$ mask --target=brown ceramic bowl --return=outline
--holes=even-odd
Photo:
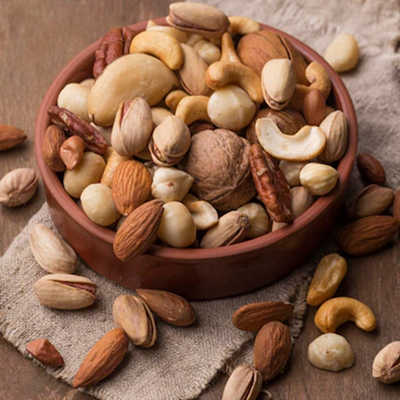
[[[323,65],[331,77],[333,89],[333,100],[338,108],[344,112],[349,122],[349,145],[346,153],[339,163],[338,168],[340,178],[336,188],[329,194],[320,198],[303,214],[290,225],[261,237],[227,247],[211,249],[176,249],[154,245],[144,254],[127,263],[123,263],[114,256],[112,246],[115,234],[112,230],[98,226],[89,219],[69,195],[65,192],[58,176],[47,167],[42,156],[42,144],[44,133],[50,122],[47,112],[48,106],[56,104],[58,94],[67,83],[78,82],[90,76],[98,41],[89,46],[68,63],[58,75],[46,93],[38,115],[35,133],[35,142],[37,162],[45,186],[47,200],[52,218],[60,233],[90,267],[102,275],[130,289],[141,288],[163,289],[180,294],[190,299],[210,299],[239,294],[259,288],[284,277],[311,257],[332,231],[340,207],[343,203],[348,179],[354,163],[357,147],[357,120],[351,99],[340,77],[317,53],[300,41],[276,29],[263,25],[261,29],[268,29],[288,38],[308,61],[315,60]],[[135,31],[145,30],[146,22],[141,22],[131,26]],[[165,24],[165,19],[161,18],[155,21],[160,24]]]

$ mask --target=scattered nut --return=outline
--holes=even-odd
[[[360,54],[358,44],[356,40],[352,35],[348,34],[342,34],[336,38],[327,48],[324,55],[325,60],[333,67],[335,71],[340,72],[345,72],[350,70],[356,67]]]
[[[62,145],[59,151],[60,157],[65,166],[68,170],[72,170],[81,162],[83,158],[86,145],[85,141],[81,137],[77,136],[72,136],[65,140]]]
[[[374,183],[379,185],[383,185],[386,180],[386,173],[381,163],[372,155],[368,153],[359,153],[357,156],[357,167],[362,177],[369,183]]]
[[[245,214],[248,216],[251,228],[247,235],[247,238],[254,238],[259,237],[267,233],[268,233],[270,225],[270,220],[268,215],[265,209],[260,204],[254,203],[249,203],[245,205],[238,208],[237,211]]]
[[[188,193],[182,200],[182,203],[187,207],[191,214],[195,223],[197,230],[204,230],[208,229],[217,224],[218,220],[218,214],[214,207],[209,203],[205,201],[200,200],[193,195]]]
[[[400,341],[395,341],[388,344],[378,353],[374,359],[372,367],[372,376],[385,384],[389,384],[400,381]]]
[[[226,384],[224,390],[222,397],[222,400],[255,400],[257,397],[262,387],[262,377],[259,371],[257,371],[254,367],[244,364],[239,366],[233,371]]]
[[[308,163],[306,162],[293,162],[289,161],[281,160],[279,164],[279,168],[283,173],[288,184],[292,187],[300,185],[300,172],[303,167]]]
[[[308,163],[301,170],[299,176],[301,185],[303,186],[313,195],[323,196],[331,192],[336,185],[339,177],[337,170],[332,167],[328,165],[316,163]]]
[[[43,139],[42,147],[42,151],[43,157],[47,165],[51,170],[56,172],[60,172],[64,171],[66,166],[61,158],[60,154],[60,150],[63,144],[67,138],[63,130],[55,125],[50,125],[46,130]]]
[[[52,366],[50,367],[56,368],[64,366],[64,361],[61,355],[55,347],[46,339],[38,339],[28,343],[26,346],[26,350],[36,359],[45,365]]]
[[[9,150],[18,146],[26,140],[27,136],[24,131],[16,127],[4,124],[0,124],[0,151],[4,151]]]

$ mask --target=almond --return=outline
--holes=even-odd
[[[303,113],[308,125],[319,126],[322,121],[324,120],[326,112],[326,104],[325,99],[321,91],[317,89],[314,89],[307,93],[304,99],[303,109]]]
[[[393,238],[399,227],[399,223],[397,219],[390,216],[368,216],[345,226],[338,234],[338,244],[346,253],[355,256],[363,256],[374,252],[378,250],[388,243]]]
[[[268,323],[260,330],[255,339],[253,356],[255,368],[261,373],[264,381],[268,381],[272,379],[282,372],[289,358],[291,350],[291,335],[288,327],[280,322],[275,321]]]
[[[86,145],[85,141],[81,137],[77,136],[71,136],[63,143],[60,149],[60,157],[63,162],[68,170],[72,170],[81,162],[83,158]]]
[[[151,189],[152,179],[150,174],[144,165],[138,161],[130,160],[121,163],[115,170],[112,181],[112,196],[118,211],[123,215],[129,215],[134,210],[145,202],[151,193]]]
[[[267,322],[276,321],[283,322],[290,316],[294,308],[293,304],[287,302],[275,301],[269,301],[265,302],[253,303],[244,306],[235,311],[232,317],[232,324],[239,329],[246,331],[253,332],[260,330]]]
[[[60,150],[66,138],[64,131],[55,125],[50,125],[46,130],[43,140],[42,147],[43,157],[46,163],[51,170],[57,172],[61,172],[65,170],[65,166],[60,156]]]
[[[386,173],[382,165],[375,157],[368,153],[359,153],[357,157],[357,166],[360,173],[365,180],[370,183],[383,184],[386,180]]]
[[[0,124],[0,151],[3,151],[11,149],[20,145],[27,137],[24,131],[16,127],[4,124]]]
[[[28,343],[26,346],[26,350],[35,358],[44,364],[56,368],[63,366],[64,362],[63,358],[56,348],[46,339],[38,339]]]
[[[125,262],[146,251],[152,244],[157,237],[157,233],[163,213],[163,202],[157,199],[148,202],[135,209],[126,219],[122,224],[116,234],[113,246],[115,255],[122,261]]]
[[[117,366],[121,363],[129,345],[129,339],[122,329],[116,328],[104,335],[94,346],[86,356],[79,368],[74,380],[73,387],[76,388],[92,385],[99,382],[113,372]]]
[[[400,189],[395,192],[395,194],[394,199],[392,207],[393,211],[393,215],[396,220],[400,223]]]
[[[196,315],[194,309],[187,300],[180,296],[166,291],[145,289],[137,289],[136,291],[138,295],[148,306],[154,314],[164,321],[173,325],[182,327],[192,325],[196,320]]]

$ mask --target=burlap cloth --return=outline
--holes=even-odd
[[[348,32],[355,35],[360,45],[362,55],[359,68],[354,72],[342,76],[352,96],[358,114],[360,133],[360,149],[372,152],[382,160],[386,168],[391,171],[388,184],[396,188],[400,182],[400,173],[398,151],[399,107],[398,67],[400,58],[396,52],[399,40],[399,9],[396,1],[309,0],[305,1],[279,0],[234,1],[230,0],[208,0],[207,3],[218,6],[229,15],[246,15],[286,31],[302,40],[321,53],[329,42],[341,32]],[[123,363],[111,377],[87,391],[102,399],[113,400],[164,400],[189,399],[197,397],[221,369],[227,369],[244,360],[251,360],[251,334],[240,332],[231,325],[230,318],[233,311],[243,304],[270,299],[292,301],[296,306],[294,315],[289,323],[294,338],[299,334],[305,309],[305,295],[310,275],[321,255],[336,248],[333,241],[324,246],[312,261],[285,279],[255,293],[217,301],[195,302],[194,306],[198,315],[198,323],[188,328],[175,328],[158,321],[158,341],[153,349],[131,348]],[[94,280],[99,287],[96,305],[88,309],[74,312],[52,310],[41,306],[34,295],[33,284],[46,273],[38,265],[31,254],[28,242],[29,229],[35,224],[40,222],[53,227],[45,204],[15,240],[0,261],[0,332],[25,355],[25,346],[32,339],[47,337],[59,350],[65,359],[65,367],[57,370],[47,368],[49,373],[70,383],[85,355],[97,340],[113,327],[111,310],[115,297],[129,291],[110,282],[80,262],[77,273]],[[353,174],[351,190],[356,191],[360,186],[357,176]]]

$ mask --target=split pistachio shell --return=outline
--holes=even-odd
[[[306,162],[293,162],[284,160],[280,160],[279,167],[283,173],[288,184],[292,187],[300,185],[300,180],[299,178],[301,169],[308,163]]]
[[[328,194],[336,186],[339,176],[338,171],[332,167],[328,165],[316,163],[309,163],[305,166],[304,166],[300,173],[300,181],[302,186],[309,190],[311,194],[321,196]]]
[[[65,86],[61,91],[58,96],[57,103],[58,107],[66,109],[72,112],[87,122],[91,121],[89,116],[88,111],[87,101],[90,90],[90,88],[78,83],[70,83]]]
[[[48,227],[42,224],[36,224],[31,230],[29,240],[32,253],[40,266],[49,273],[63,273],[70,274],[76,271],[77,257],[75,252],[63,239],[58,236]]]
[[[273,110],[282,110],[289,102],[295,90],[296,80],[292,61],[288,59],[273,59],[268,61],[263,68],[261,76],[263,95],[266,102]]]
[[[113,318],[116,327],[123,329],[134,345],[148,348],[153,346],[157,338],[157,334],[155,322],[152,314],[146,303],[138,297],[131,295],[122,295],[117,297],[113,306]]]
[[[172,247],[181,248],[190,246],[196,240],[196,226],[190,213],[186,206],[179,202],[174,201],[163,204],[164,211],[158,231],[158,237]]]
[[[144,54],[130,54],[119,58],[107,66],[107,67],[96,81],[91,90],[88,99],[88,111],[91,118],[94,123],[101,126],[108,126],[112,125],[119,106],[121,102],[141,97],[148,102],[150,106],[157,104],[173,87],[178,85],[176,77],[172,71],[161,61],[154,57]]]
[[[84,189],[91,184],[99,182],[102,176],[106,164],[103,158],[99,155],[89,151],[84,153],[82,161],[72,170],[67,170],[64,175],[63,185],[69,195],[75,198],[80,198],[81,195]]]
[[[274,122],[269,118],[259,118],[256,123],[256,132],[259,142],[266,152],[276,158],[289,161],[308,161],[318,156],[324,150],[326,143],[326,134],[318,127],[305,125],[295,135],[287,135],[282,133]]]
[[[81,202],[83,210],[90,219],[97,224],[103,226],[108,226],[117,221],[121,217],[115,206],[112,196],[112,192],[109,186],[99,183],[88,185],[81,194]]]
[[[350,345],[344,337],[334,333],[326,333],[315,339],[308,347],[308,358],[311,364],[321,369],[336,372],[349,368],[354,364],[354,353]]]
[[[245,239],[251,228],[249,217],[245,213],[237,211],[231,211],[221,217],[216,225],[209,229],[204,236],[200,244],[200,247],[205,248],[213,248],[231,245],[240,242]]]
[[[250,124],[256,112],[256,106],[244,89],[234,85],[227,85],[215,91],[210,97],[208,102],[207,111],[212,123],[221,128],[237,131]]]
[[[26,203],[33,197],[37,189],[38,177],[35,171],[29,168],[18,168],[6,174],[0,181],[0,204],[9,207],[16,207]]]
[[[356,67],[360,54],[358,44],[356,40],[352,35],[348,34],[342,34],[334,40],[326,49],[324,57],[327,62],[333,67],[335,71],[339,72],[343,72],[348,71]]]
[[[153,197],[163,200],[164,202],[177,201],[181,201],[190,189],[191,186],[194,180],[190,175],[185,172],[175,168],[165,167],[161,167],[156,170],[154,174],[151,192]]]
[[[215,208],[209,203],[200,199],[189,193],[182,200],[183,204],[188,208],[192,216],[196,226],[197,230],[204,230],[208,229],[217,224],[218,220],[218,214]]]
[[[139,97],[132,101],[122,102],[119,107],[114,122],[111,140],[113,149],[121,156],[130,156],[139,154],[148,145],[153,128],[152,114],[148,103],[143,99]]]
[[[400,380],[400,341],[394,341],[386,346],[378,353],[374,359],[372,367],[372,376],[385,384],[389,384],[397,382]]]
[[[168,116],[161,124],[157,126],[153,133],[152,139],[149,145],[149,149],[155,164],[162,166],[170,166],[175,164],[180,161],[189,149],[191,142],[191,137],[189,129],[185,123],[180,119],[174,116]]]
[[[242,212],[248,216],[250,222],[251,228],[247,235],[248,238],[255,238],[263,235],[268,233],[270,225],[270,220],[268,215],[264,207],[259,204],[255,203],[249,203],[237,209],[238,212]]]
[[[222,400],[256,400],[262,386],[262,378],[261,373],[251,366],[246,364],[244,364],[237,367],[233,372],[227,382],[223,393]]]
[[[43,277],[34,284],[34,290],[41,304],[48,307],[57,309],[72,310],[84,308],[93,304],[95,300],[95,293],[97,285],[89,279],[79,276],[67,274],[51,274]]]

